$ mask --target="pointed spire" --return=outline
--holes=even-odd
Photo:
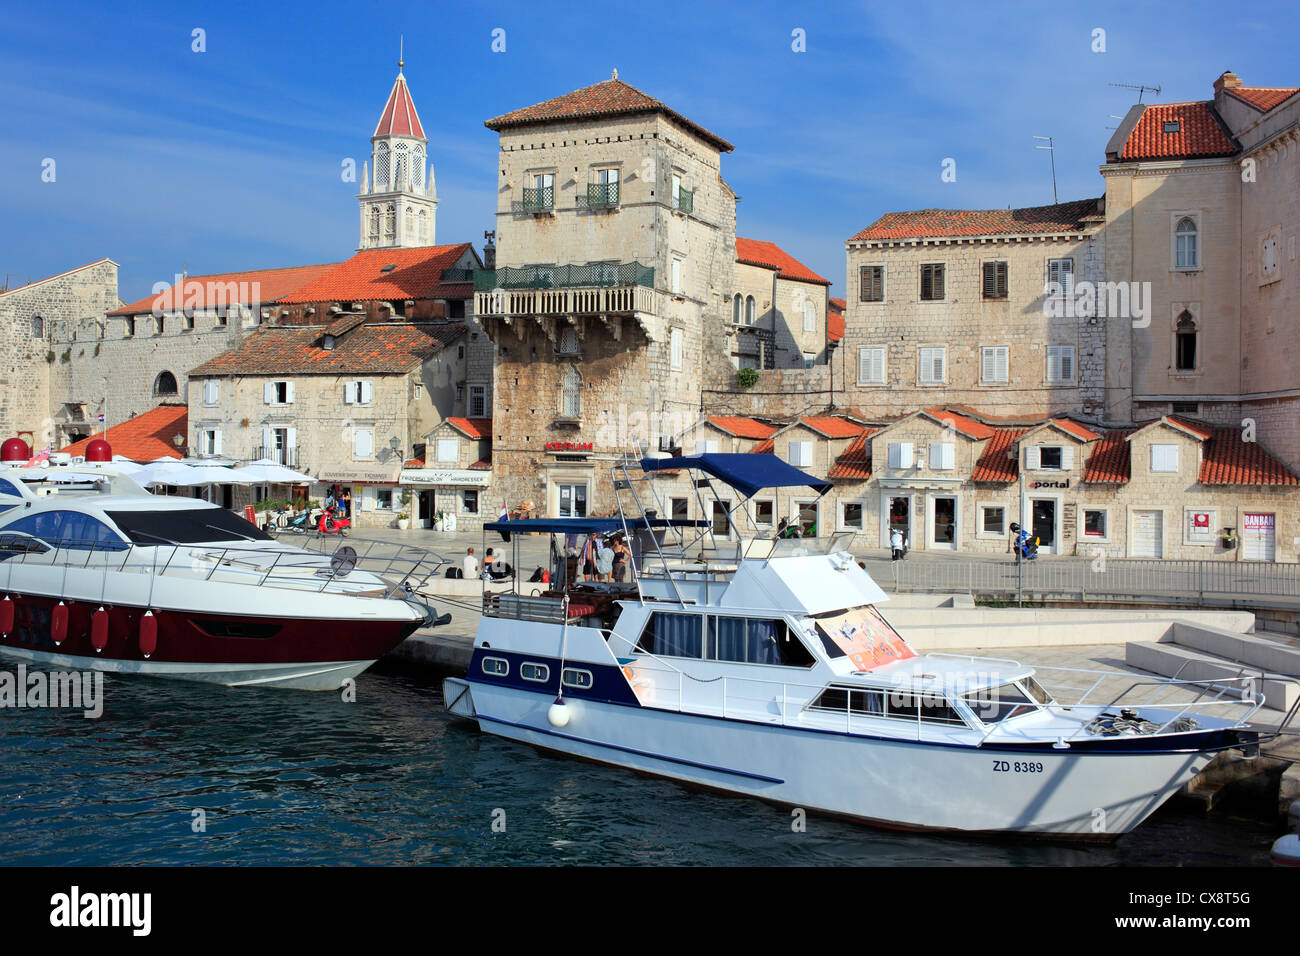
[[[404,77],[400,69],[372,138],[384,136],[405,136],[426,139],[423,129]]]
[[[360,193],[365,194],[370,193],[368,165],[368,162],[363,162],[363,174]]]

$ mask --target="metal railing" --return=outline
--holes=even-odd
[[[253,450],[253,460],[267,459],[290,468],[299,468],[298,446],[282,447],[258,445]]]
[[[674,202],[674,208],[688,214],[693,214],[694,189],[680,188]]]
[[[588,207],[610,207],[617,206],[619,202],[619,183],[614,182],[610,183],[588,183],[587,188],[587,194],[586,199]]]
[[[549,185],[544,187],[523,187],[523,198],[520,206],[523,212],[543,212],[552,210],[554,206],[554,187]]]
[[[656,313],[656,293],[653,289],[637,285],[619,287],[524,290],[502,290],[475,293],[475,314],[481,316],[536,315],[592,315],[641,312]]]
[[[568,289],[586,287],[640,286],[654,288],[654,268],[636,262],[622,263],[607,262],[578,265],[508,267],[486,270],[474,270],[475,291],[490,291],[500,289]]]
[[[1105,599],[1238,600],[1256,598],[1286,598],[1300,600],[1300,564],[1294,563],[1097,558],[1043,558],[1021,564],[1020,590],[1026,597],[1082,600]],[[991,598],[1015,597],[1018,589],[1018,570],[1015,561],[923,560],[914,555],[902,560],[866,559],[865,564],[872,577],[884,590],[899,592],[956,592]]]

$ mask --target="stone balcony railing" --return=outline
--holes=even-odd
[[[551,315],[601,315],[643,313],[658,314],[658,294],[654,289],[639,285],[626,286],[532,289],[501,289],[475,293],[475,315],[483,317],[538,316]]]

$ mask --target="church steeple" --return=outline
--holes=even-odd
[[[405,60],[399,59],[399,71],[372,136],[372,160],[369,177],[364,176],[359,199],[361,210],[360,249],[421,247],[435,245],[436,196],[432,166],[426,166],[428,142],[402,70]]]

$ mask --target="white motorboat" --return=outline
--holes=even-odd
[[[362,671],[418,628],[442,622],[412,593],[443,561],[429,551],[386,543],[334,538],[305,539],[305,548],[279,542],[231,511],[197,499],[152,495],[114,467],[104,446],[95,462],[0,469],[0,654],[49,666],[156,675],[220,683],[305,689],[335,689]]]
[[[619,518],[499,521],[484,530],[576,536],[621,533],[634,543],[631,584],[578,582],[561,550],[542,594],[487,593],[467,676],[444,681],[446,707],[487,732],[550,750],[702,786],[889,827],[967,833],[1011,833],[1091,840],[1111,840],[1138,825],[1223,749],[1256,749],[1260,734],[1247,723],[1263,702],[1248,679],[1199,682],[1027,667],[1014,661],[915,652],[877,608],[888,598],[834,537],[828,543],[755,537],[720,542],[702,522],[668,521],[651,516],[655,470],[688,470],[694,475],[701,514],[710,514],[700,486],[726,485],[718,500],[742,498],[731,510],[732,524],[744,513],[743,500],[764,487],[809,486],[821,494],[829,486],[771,456],[710,454],[621,464],[614,469],[620,504]],[[1069,701],[1045,688],[1049,673],[1079,689]]]

